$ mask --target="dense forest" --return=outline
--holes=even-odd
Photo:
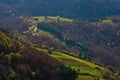
[[[4,33],[2,32],[0,32],[0,80],[8,80],[6,79],[14,80],[18,79],[23,80],[23,79],[28,80],[60,80],[75,80],[76,75],[75,71],[71,70],[71,69],[64,66],[64,65],[54,58],[51,57],[45,53],[41,51],[36,51],[38,50],[34,49],[28,44],[21,41],[16,38],[12,37],[11,38]],[[47,78],[46,76],[47,74]]]

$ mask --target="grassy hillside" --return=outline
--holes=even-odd
[[[102,67],[87,61],[77,58],[61,52],[56,51],[52,51],[52,53],[48,54],[51,56],[57,59],[58,60],[67,67],[71,68],[73,71],[74,69],[77,74],[76,80],[87,80],[89,77],[89,80],[103,79],[104,74],[107,70],[106,69]],[[35,48],[38,50],[43,51],[47,53],[48,53],[48,50],[46,49]]]
[[[65,54],[63,53],[55,52],[54,51],[52,55],[51,53],[51,56],[57,59],[62,62],[65,66],[72,68],[74,70],[79,74],[81,75],[78,76],[78,80],[81,79],[79,80],[89,77],[90,77],[92,78],[88,80],[96,80],[93,78],[100,78],[98,79],[102,78],[102,74],[96,69],[99,68],[100,70],[104,70],[105,69],[97,65],[91,63],[84,60],[79,59]],[[82,78],[81,76],[82,74]]]

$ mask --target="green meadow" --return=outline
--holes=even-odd
[[[32,17],[33,19],[39,23],[44,22],[73,22],[73,20],[72,19],[64,18],[63,18],[59,16],[38,16],[36,17]]]
[[[49,55],[57,59],[67,67],[69,67],[76,71],[78,74],[77,80],[89,80],[87,79],[91,80],[94,80],[98,78],[102,78],[102,74],[96,69],[98,68],[102,70],[103,70],[105,69],[101,67],[90,62],[77,58],[74,57],[67,54],[61,53],[59,52],[55,52],[55,51],[51,54]]]

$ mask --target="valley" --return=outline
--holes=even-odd
[[[41,17],[36,17],[24,18],[26,21],[30,19],[31,19],[32,22],[30,24],[31,30],[28,30],[29,33],[30,31],[32,36],[33,36],[32,40],[29,41],[31,41],[35,44],[34,46],[38,49],[36,50],[40,50],[50,54],[50,56],[51,56],[57,59],[67,67],[71,68],[77,72],[77,74],[80,74],[80,76],[78,76],[77,80],[81,79],[86,80],[86,79],[88,76],[91,80],[102,79],[104,75],[109,73],[109,70],[108,72],[103,68],[99,66],[98,65],[106,65],[106,61],[105,63],[101,62],[103,61],[97,62],[97,59],[101,58],[102,60],[103,56],[104,55],[100,56],[100,54],[96,53],[92,57],[92,51],[90,49],[92,48],[90,44],[89,45],[84,42],[83,42],[76,40],[76,42],[73,40],[68,40],[73,38],[72,37],[74,37],[74,34],[71,38],[63,36],[61,34],[63,30],[60,29],[63,27],[68,27],[67,30],[72,24],[72,27],[76,27],[75,23],[80,23],[75,21],[74,21],[70,19],[65,18],[48,16],[46,17],[47,19],[43,16],[39,16]],[[113,21],[111,25],[111,19],[105,20],[103,20],[103,23],[99,22],[95,22],[93,25],[93,22],[89,23],[90,22],[86,22],[84,25],[84,22],[79,22],[83,25],[87,26],[86,23],[92,26],[94,25],[95,26],[99,28],[100,24],[101,25],[112,27],[117,23],[113,23]],[[90,61],[91,62],[99,64],[97,65],[95,65],[85,61],[84,60]],[[90,56],[93,58],[94,56],[98,58],[94,59],[91,59]],[[98,46],[99,49],[99,45],[95,43],[94,42],[95,46]],[[70,47],[76,46],[73,49]],[[108,57],[107,54],[103,57]],[[110,57],[113,54],[109,54]],[[27,32],[26,34],[23,35],[27,35]],[[62,20],[62,21],[59,20],[63,19]],[[35,40],[33,40],[34,37]],[[40,40],[42,41],[37,41]],[[76,48],[79,47],[81,48]],[[68,56],[71,55],[73,56]],[[111,72],[110,74],[112,75]],[[99,27],[98,25],[99,23]],[[34,24],[31,24],[32,23]],[[36,29],[38,30],[35,30]],[[34,32],[31,32],[32,31]],[[70,50],[71,49],[73,50]],[[77,59],[78,58],[80,59]],[[81,59],[83,60],[80,60]],[[119,64],[119,61],[118,62]],[[80,70],[80,73],[79,72]]]
[[[120,80],[120,0],[34,0],[36,1],[30,0],[0,0],[0,80]]]

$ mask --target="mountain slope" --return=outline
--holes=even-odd
[[[25,79],[34,80],[75,80],[76,76],[76,73],[71,69],[66,67],[60,62],[56,59],[51,57],[47,54],[42,51],[39,51],[33,48],[27,43],[13,37],[11,37],[0,31],[0,79],[3,80],[9,79],[12,80],[20,79],[21,80]],[[64,72],[64,76],[63,74]],[[69,77],[68,75],[69,73]]]
[[[58,49],[62,49],[67,50],[73,53],[78,56],[83,55],[87,55],[92,58],[93,61],[97,61],[97,63],[102,63],[105,65],[110,65],[118,67],[120,66],[119,61],[120,54],[119,56],[119,50],[118,50],[120,45],[119,42],[120,41],[119,36],[119,18],[116,19],[112,18],[104,20],[101,20],[97,22],[79,21],[76,22],[76,21],[69,22],[67,21],[62,22],[60,17],[58,17],[58,19],[52,21],[52,19],[50,19],[50,21],[48,16],[48,20],[43,19],[40,17],[34,17],[36,18],[32,20],[37,22],[37,27],[38,29],[48,33],[52,35],[51,40],[48,40],[48,38],[44,38],[43,42],[48,45],[54,47]],[[61,41],[64,42],[64,45],[59,45],[56,40],[53,39],[56,38]],[[36,41],[38,43],[42,44],[42,41],[37,40],[33,40]],[[39,39],[42,39],[44,37],[39,37]],[[58,48],[57,47],[57,46],[62,46]],[[42,22],[39,20],[43,20]],[[41,35],[43,34],[41,33],[40,33]],[[46,36],[48,35],[47,33]],[[59,40],[58,42],[60,43]],[[50,37],[49,35],[48,37]],[[50,42],[52,43],[49,43]],[[115,62],[117,63],[114,63]]]
[[[27,18],[24,17],[17,20],[14,22],[19,22],[18,20],[20,20],[20,21],[23,26],[12,27],[13,31],[13,33],[19,34],[19,37],[28,42],[32,42],[32,43],[36,44],[36,46],[44,48],[48,48],[55,49],[59,51],[67,53],[71,52],[73,55],[78,56],[82,58],[86,58],[98,64],[107,65],[111,65],[115,67],[119,67],[120,65],[119,60],[120,62],[119,48],[120,44],[118,43],[120,42],[119,35],[119,25],[120,20],[118,16],[117,18],[115,17],[107,18],[107,19],[94,22],[82,21],[75,21],[70,19],[64,18],[58,17],[60,16],[55,17],[49,16],[43,17],[45,16],[41,16],[37,17],[33,17]],[[23,27],[24,26],[26,27]]]
[[[79,51],[83,54],[84,53],[88,53],[89,49],[90,45],[80,42],[76,39],[77,38],[79,39],[79,37],[74,38],[75,39],[71,38],[74,37],[73,32],[79,30],[77,27],[78,23],[81,28],[80,23],[85,26],[84,22],[74,22],[73,20],[65,18],[57,17],[47,17],[47,22],[42,16],[43,22],[39,21],[38,17],[34,17],[30,18],[20,17],[20,21],[23,21],[27,26],[27,31],[26,29],[20,32],[14,34],[14,35],[18,35],[16,39],[12,37],[11,38],[5,34],[6,33],[1,32],[0,37],[1,35],[0,39],[2,42],[1,44],[0,42],[0,46],[5,48],[1,50],[0,55],[0,60],[2,73],[0,73],[2,79],[6,79],[9,78],[14,80],[15,79],[24,79],[29,78],[35,80],[33,79],[38,79],[45,80],[43,79],[62,80],[75,80],[77,74],[78,78],[76,79],[83,79],[87,80],[88,78],[92,80],[101,79],[103,78],[108,79],[118,79],[119,80],[119,75],[115,75],[111,72],[99,66],[92,63],[88,62],[89,61],[89,57],[84,58],[81,56]],[[3,68],[8,68],[10,65],[9,69],[13,69],[7,74],[4,73],[9,71]],[[15,76],[8,77],[1,74],[9,75],[13,75]],[[20,30],[16,27],[14,27],[15,31]],[[9,47],[8,42],[12,44],[13,45]],[[70,35],[68,34],[69,30],[72,31]],[[81,58],[88,60],[88,61],[78,59]],[[75,27],[78,30],[74,30]],[[17,73],[19,75],[14,75]],[[54,77],[52,75],[56,74]],[[5,47],[3,46],[5,43]],[[88,22],[90,26],[90,24],[88,21],[87,24]],[[79,58],[75,58],[78,57],[80,57]],[[41,21],[41,16],[40,19]],[[105,22],[107,21],[102,21]],[[108,21],[107,24],[108,26]],[[79,49],[81,50],[77,50],[78,49]],[[43,75],[45,76],[40,76]]]

